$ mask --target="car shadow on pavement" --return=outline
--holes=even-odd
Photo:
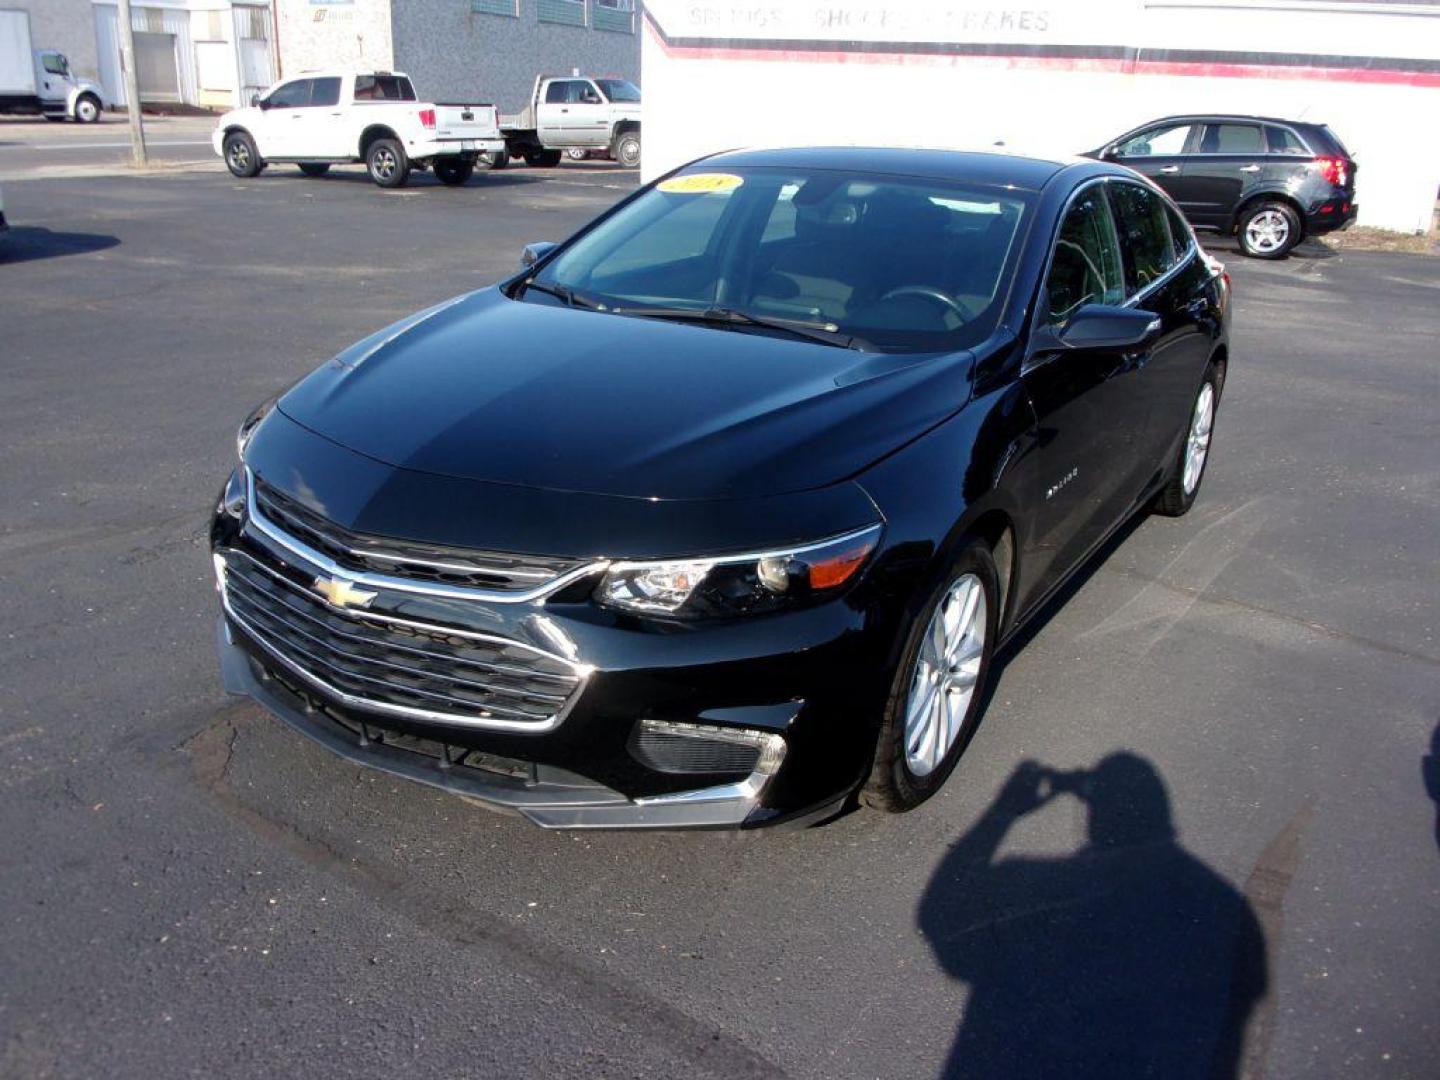
[[[1440,844],[1440,723],[1437,724],[1431,738],[1430,753],[1422,757],[1422,775],[1427,793],[1436,804],[1435,838],[1438,847]]]
[[[1152,1076],[1170,1079],[1239,1077],[1247,1020],[1268,986],[1265,935],[1246,896],[1180,845],[1165,783],[1151,761],[1122,751],[1108,756],[1091,769],[1060,773],[1033,762],[1022,762],[973,826],[952,846],[934,874],[918,906],[917,923],[944,970],[971,991],[942,1075],[1086,1078]],[[1087,840],[1076,852],[1056,857],[999,856],[1010,828],[1057,797],[1078,799],[1087,810]]]
[[[59,232],[40,227],[14,226],[0,238],[0,265],[20,263],[61,256],[91,253],[117,246],[120,242],[116,236],[102,234]]]
[[[314,185],[318,188],[331,183],[340,183],[375,187],[367,172],[362,169],[333,170],[322,177],[307,177],[297,170],[292,173],[281,166],[272,166],[264,178],[269,180],[272,172],[275,176]],[[523,170],[506,169],[497,171],[478,172],[460,188],[513,187],[542,182],[546,176]],[[417,171],[411,174],[404,187],[390,190],[408,191],[420,188],[442,188],[446,187],[430,173]],[[553,174],[555,170],[545,170]]]

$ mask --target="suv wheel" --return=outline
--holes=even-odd
[[[224,140],[225,161],[228,169],[235,177],[250,178],[258,175],[263,165],[251,136],[242,131],[234,131]]]
[[[383,188],[398,188],[406,182],[411,167],[403,147],[398,140],[387,138],[380,138],[371,143],[366,152],[366,164],[369,175],[373,182]]]
[[[1266,259],[1279,259],[1301,240],[1301,228],[1298,215],[1288,204],[1277,201],[1263,201],[1249,207],[1242,213],[1237,230],[1241,248],[1246,255]]]

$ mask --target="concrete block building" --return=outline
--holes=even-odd
[[[422,96],[433,99],[493,102],[506,114],[520,110],[538,73],[616,76],[640,82],[639,14],[635,0],[275,0],[280,75],[335,66],[367,66],[408,72]]]

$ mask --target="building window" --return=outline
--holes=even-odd
[[[586,25],[586,9],[585,0],[537,0],[537,18],[541,22],[583,27]]]
[[[471,0],[472,11],[482,13],[512,17],[518,17],[518,0]]]
[[[596,29],[627,33],[634,33],[634,0],[594,0],[593,17],[593,25]]]

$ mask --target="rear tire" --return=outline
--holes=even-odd
[[[633,130],[622,133],[616,141],[612,153],[614,158],[625,168],[635,168],[640,165],[641,157],[641,138],[639,130]]]
[[[228,170],[235,176],[241,178],[252,178],[258,175],[263,167],[263,163],[253,140],[247,132],[236,131],[228,135],[224,141],[225,160]]]
[[[375,139],[367,148],[365,159],[368,174],[375,185],[388,189],[394,189],[403,186],[407,181],[411,166],[403,147],[398,140],[390,138]]]
[[[979,720],[998,628],[998,574],[989,548],[977,541],[966,547],[943,574],[911,624],[885,708],[871,772],[858,797],[865,805],[891,813],[913,809],[941,788],[959,760]]]
[[[1266,200],[1248,206],[1242,211],[1237,228],[1237,235],[1241,249],[1247,256],[1270,260],[1282,258],[1302,239],[1302,227],[1299,216],[1289,204],[1275,200]]]
[[[322,177],[326,175],[330,168],[330,163],[300,163],[298,166],[299,170],[307,177],[316,178]]]
[[[102,109],[100,101],[94,94],[87,93],[79,96],[74,109],[74,118],[77,123],[88,124],[97,122],[101,118]]]
[[[475,170],[475,163],[457,159],[436,159],[432,166],[435,176],[445,185],[454,187],[463,186],[471,177]]]
[[[1191,410],[1182,442],[1170,469],[1170,477],[1155,500],[1154,511],[1161,516],[1178,517],[1188,512],[1197,498],[1209,458],[1213,435],[1213,427],[1222,385],[1221,369],[1213,362],[1206,373]]]
[[[525,160],[528,166],[538,168],[553,168],[560,164],[562,157],[562,152],[557,149],[536,151],[526,155]]]

